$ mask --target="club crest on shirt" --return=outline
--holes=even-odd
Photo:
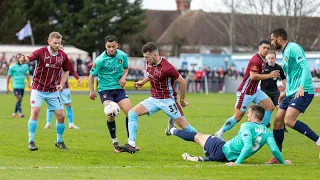
[[[122,60],[120,58],[118,61],[118,64],[121,64],[122,62]]]
[[[93,66],[94,69],[96,67],[96,63],[94,63]]]
[[[285,61],[288,62],[288,57],[286,55]]]
[[[62,63],[62,58],[61,57],[57,57],[57,63]]]

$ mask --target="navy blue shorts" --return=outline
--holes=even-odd
[[[14,96],[16,96],[20,95],[22,98],[24,95],[24,89],[13,89],[14,93]]]
[[[226,162],[228,162],[228,160],[222,150],[223,145],[226,143],[226,142],[214,136],[210,136],[207,140],[204,146],[204,149],[206,157],[209,157],[211,161]]]
[[[286,96],[282,101],[280,105],[280,108],[284,110],[287,110],[288,107],[291,107],[297,109],[300,113],[304,113],[307,108],[311,102],[314,96],[314,94],[309,94],[306,92],[304,92],[304,96],[300,96],[299,98],[295,99],[294,100],[294,96],[290,97],[288,97]]]
[[[126,98],[128,98],[128,97],[124,89],[117,89],[113,90],[107,90],[99,92],[100,98],[102,103],[107,100],[109,100],[117,103]]]

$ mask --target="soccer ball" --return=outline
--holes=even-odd
[[[105,115],[110,117],[114,117],[118,116],[120,112],[120,108],[118,104],[114,102],[112,102],[108,103],[104,108],[104,111]]]

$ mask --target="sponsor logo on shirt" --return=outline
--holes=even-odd
[[[50,68],[60,68],[55,66],[57,65],[55,64],[50,64],[47,63],[46,62],[45,67]]]

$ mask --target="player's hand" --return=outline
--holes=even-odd
[[[280,71],[279,70],[275,70],[270,73],[270,78],[275,78],[279,76],[280,75]]]
[[[20,64],[23,64],[27,62],[27,59],[23,54],[19,59]]]
[[[232,166],[239,165],[237,163],[233,162],[229,162],[225,164],[228,166]]]
[[[145,83],[142,82],[144,81],[137,81],[139,82],[135,82],[134,84],[136,88],[138,88],[139,91],[141,88]]]
[[[285,164],[291,165],[292,163],[293,162],[289,160],[285,160]]]
[[[56,91],[61,91],[61,93],[63,89],[63,85],[58,85],[56,89],[58,90]]]
[[[282,104],[281,103],[283,99],[286,95],[287,94],[283,93],[279,96],[278,100],[278,104]]]
[[[295,95],[294,99],[296,99],[302,96],[304,96],[304,88],[303,87],[299,87],[299,90],[298,91]]]
[[[79,77],[78,81],[78,85],[79,87],[82,83],[82,81]]]
[[[190,104],[189,103],[182,99],[180,99],[180,103],[182,107],[186,107]]]
[[[95,100],[96,96],[97,97],[95,93],[96,92],[90,92],[89,97],[91,100]]]
[[[126,80],[121,78],[118,82],[122,88],[125,86],[126,82]]]

